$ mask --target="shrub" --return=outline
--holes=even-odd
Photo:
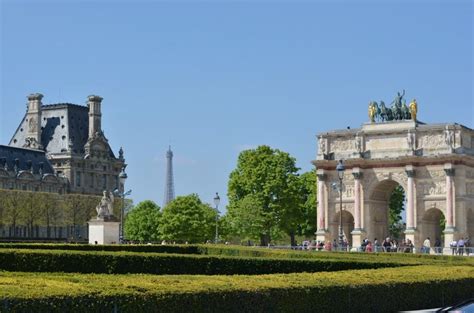
[[[241,274],[259,274],[332,271],[403,266],[403,263],[387,262],[371,262],[352,260],[308,259],[261,258],[193,255],[117,252],[63,251],[12,250],[2,249],[0,253],[0,269],[10,271],[47,272],[107,273],[137,273],[160,274],[196,274],[209,275],[224,274],[228,275]]]
[[[317,273],[265,275],[253,276],[194,276],[108,275],[43,273],[37,274],[0,272],[0,282],[2,293],[1,311],[42,312],[110,312],[114,311],[125,312],[297,312],[389,312],[446,306],[470,297],[474,294],[474,267],[418,266],[414,267]]]

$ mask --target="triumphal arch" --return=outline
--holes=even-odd
[[[452,240],[468,237],[474,239],[474,130],[456,123],[426,124],[416,120],[416,110],[407,115],[400,102],[400,117],[396,117],[396,106],[392,118],[380,116],[381,111],[375,102],[369,105],[370,122],[364,124],[358,129],[333,130],[318,135],[318,151],[316,160],[312,162],[316,166],[318,181],[317,229],[317,240],[330,241],[337,239],[341,213],[339,191],[330,187],[339,181],[338,175],[335,169],[338,161],[343,160],[346,168],[343,178],[342,201],[342,222],[344,234],[352,247],[359,247],[364,238],[381,240],[389,235],[388,228],[388,201],[395,187],[401,186],[405,192],[406,200],[405,204],[406,224],[404,231],[405,239],[409,239],[419,248],[426,237],[430,237],[433,245],[435,239],[440,239],[447,247]]]

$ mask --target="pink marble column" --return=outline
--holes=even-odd
[[[325,198],[324,194],[326,175],[324,174],[319,174],[317,175],[318,179],[318,204],[317,211],[318,215],[317,228],[318,231],[323,230],[325,230],[325,209],[326,211],[325,202]]]
[[[360,180],[362,175],[363,174],[359,172],[355,172],[353,173],[354,179],[354,230],[360,230],[361,228],[361,204],[360,185]]]
[[[407,177],[407,191],[406,189],[407,197],[406,218],[406,226],[407,230],[411,230],[415,228],[414,225],[415,208],[414,181],[415,171],[412,169],[408,170],[406,170]]]
[[[454,190],[453,185],[453,179],[455,172],[453,168],[445,168],[446,178],[446,229],[451,229],[454,227],[453,216],[454,203],[453,194]]]

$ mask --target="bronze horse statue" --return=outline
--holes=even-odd
[[[380,106],[379,111],[380,109],[380,113],[379,115],[382,122],[387,121],[393,120],[392,111],[386,107],[384,101],[380,101]]]

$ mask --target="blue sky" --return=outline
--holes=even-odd
[[[240,151],[264,144],[289,152],[304,172],[311,169],[310,161],[316,157],[316,134],[326,130],[358,126],[367,121],[367,105],[370,100],[391,102],[397,91],[406,90],[407,99],[416,98],[419,105],[419,119],[426,122],[457,122],[474,128],[473,79],[473,5],[470,1],[206,1],[42,1],[0,0],[1,37],[0,64],[0,144],[7,144],[25,112],[26,95],[35,91],[45,94],[44,103],[70,102],[84,104],[89,93],[103,96],[103,127],[114,151],[124,147],[129,179],[126,186],[132,189],[135,202],[150,198],[161,205],[164,193],[165,153],[170,143],[174,152],[175,187],[177,196],[197,192],[203,201],[211,202],[216,190],[222,195],[224,206],[228,177],[234,168]]]

